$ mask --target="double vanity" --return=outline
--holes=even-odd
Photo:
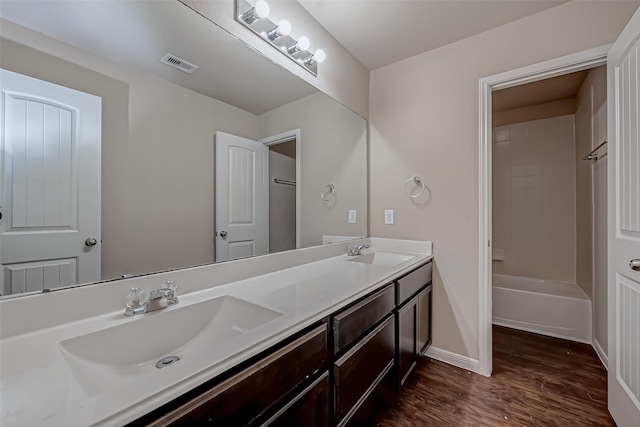
[[[355,256],[347,255],[348,242],[213,265],[0,301],[1,339],[0,399],[2,403],[0,423],[3,427],[31,425],[71,426],[108,425],[154,426],[175,425],[366,425],[373,407],[378,406],[396,392],[430,342],[431,284],[432,264],[431,243],[371,238],[356,243],[371,246]],[[177,283],[179,302],[152,312],[125,316],[125,300],[130,288],[137,287],[147,292],[160,288],[166,279]],[[15,322],[12,315],[27,309],[34,318]],[[52,320],[47,328],[37,318],[43,309]],[[74,312],[74,303],[82,297],[83,305],[95,301],[93,312],[84,305]]]

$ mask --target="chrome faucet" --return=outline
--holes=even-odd
[[[357,256],[361,255],[361,251],[364,249],[369,248],[369,245],[363,244],[365,245],[349,245],[347,249],[347,255],[350,256]]]
[[[172,281],[166,281],[160,289],[151,290],[148,294],[139,288],[132,288],[127,296],[125,316],[131,316],[159,310],[178,303],[177,290],[177,285]]]

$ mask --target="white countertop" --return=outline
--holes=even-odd
[[[428,250],[417,253],[415,244],[403,247],[401,240],[373,239],[373,250],[379,250],[376,241],[386,250],[411,254],[411,259],[392,267],[350,262],[344,254],[182,295],[179,304],[156,312],[130,317],[123,316],[124,309],[4,338],[0,342],[0,423],[1,427],[28,426],[119,426],[132,421],[255,355],[432,258],[430,244],[426,243]],[[282,313],[279,317],[248,331],[211,344],[202,351],[181,354],[181,350],[171,353],[181,357],[181,361],[160,370],[155,367],[155,360],[133,368],[90,364],[91,381],[86,382],[60,346],[61,341],[120,325],[187,308],[191,305],[225,295],[234,297]],[[145,345],[145,336],[134,342],[123,342],[121,351],[126,353],[129,346]]]

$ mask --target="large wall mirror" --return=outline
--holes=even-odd
[[[177,0],[157,2],[137,1],[3,1],[0,7],[0,67],[2,71],[2,128],[0,254],[0,292],[4,296],[150,273],[255,255],[312,246],[367,235],[366,123],[363,118],[279,66]],[[167,61],[191,74],[161,62],[168,53],[174,58]]]

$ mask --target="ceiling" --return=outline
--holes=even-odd
[[[301,98],[317,91],[314,87],[256,52],[244,43],[177,1],[17,1],[1,0],[0,5],[0,17],[113,61],[141,69],[158,77],[255,114],[259,114]],[[167,52],[200,67],[189,75],[159,62]]]
[[[494,112],[499,112],[567,99],[575,98],[577,94],[588,74],[589,70],[581,71],[513,87],[496,91],[492,95],[492,108]]]
[[[177,1],[23,1],[1,0],[0,17],[80,48],[120,63],[129,64],[169,81],[255,114],[260,114],[315,92],[313,87],[257,53],[248,46]],[[375,69],[558,5],[564,1],[515,0],[509,1],[459,0],[298,0],[327,30],[369,69]],[[201,67],[189,76],[158,62],[167,52]],[[168,26],[176,30],[167,32]]]
[[[297,0],[306,10],[370,71],[508,23],[559,5],[567,1],[514,0],[508,1],[464,0]]]

